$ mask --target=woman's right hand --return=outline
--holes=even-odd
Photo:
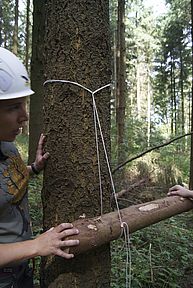
[[[64,240],[69,236],[75,235],[79,234],[79,233],[78,229],[74,228],[72,224],[70,223],[63,223],[55,227],[53,227],[33,240],[35,243],[36,247],[37,255],[42,256],[55,255],[63,257],[67,259],[71,259],[75,256],[72,254],[70,254],[66,251],[62,251],[66,248],[70,248],[69,247],[78,245],[79,244],[79,240]]]

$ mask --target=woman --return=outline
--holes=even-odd
[[[74,256],[65,252],[61,249],[78,244],[79,240],[65,240],[66,237],[78,234],[78,230],[73,228],[72,224],[64,223],[50,230],[31,241],[31,231],[28,207],[28,200],[27,187],[30,174],[37,174],[44,169],[45,164],[49,156],[49,153],[44,153],[44,147],[45,137],[41,134],[39,142],[35,161],[31,165],[26,167],[20,156],[20,155],[13,142],[16,138],[28,117],[26,110],[26,97],[35,93],[30,89],[28,76],[24,66],[14,54],[4,48],[0,48],[0,267],[0,288],[11,287],[33,287],[32,277],[26,259],[39,255],[44,256],[51,254],[58,255],[68,259]]]

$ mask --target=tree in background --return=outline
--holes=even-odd
[[[2,31],[3,25],[1,24],[3,24],[2,20],[3,16],[2,4],[2,0],[0,0],[0,47],[2,44],[2,40],[3,42],[2,37]]]
[[[12,50],[13,40],[13,35],[14,25],[13,27],[14,19],[14,5],[13,1],[6,0],[2,0],[2,16],[1,20],[2,26],[1,34],[2,40],[2,46],[8,49]]]
[[[36,92],[30,100],[30,111],[29,134],[29,156],[28,160],[31,164],[34,160],[37,147],[38,140],[42,131],[43,125],[42,126],[43,118],[43,97],[44,91],[43,84],[44,80],[43,65],[43,51],[45,28],[45,4],[43,1],[33,0],[33,32],[32,52],[31,71],[31,77],[32,89]]]
[[[18,51],[18,26],[19,10],[19,0],[15,0],[15,6],[14,4],[15,9],[14,12],[15,10],[14,21],[14,26],[13,41],[13,48],[12,50],[15,55],[17,55]]]
[[[191,44],[192,54],[191,52],[192,58],[192,88],[192,104],[193,102],[193,0],[191,0],[191,25],[192,23],[191,32]],[[193,189],[193,134],[191,137],[191,149],[190,166],[190,180],[189,185],[190,189]],[[191,131],[193,131],[193,104],[192,106],[191,115],[192,123],[191,127]]]
[[[117,138],[117,163],[119,164],[123,162],[125,158],[125,149],[124,145],[125,137],[125,121],[126,99],[126,65],[125,36],[125,1],[119,0],[117,9],[118,13],[117,25],[116,42],[116,61],[115,59],[116,67],[116,77],[115,81],[116,85],[115,87],[116,93],[116,118]]]
[[[161,29],[163,34],[161,35],[162,43],[161,50],[157,53],[162,57],[160,52],[163,51],[163,57],[161,61],[157,61],[156,73],[158,71],[157,82],[163,92],[163,98],[160,97],[160,90],[158,90],[158,97],[154,97],[156,107],[159,101],[160,105],[158,105],[159,113],[163,111],[162,106],[165,111],[165,118],[170,127],[170,131],[171,135],[179,135],[179,133],[185,133],[189,127],[189,119],[188,115],[189,107],[188,103],[191,84],[190,81],[190,76],[191,72],[189,63],[191,62],[190,57],[190,2],[186,0],[182,1],[177,0],[175,1],[167,1],[171,6],[166,19],[163,19],[164,26]],[[161,81],[159,73],[163,76]]]
[[[30,30],[30,0],[27,0],[26,7],[26,25],[25,42],[25,63],[26,69],[28,72],[29,73],[30,56],[30,43],[31,45],[30,37],[31,39]]]

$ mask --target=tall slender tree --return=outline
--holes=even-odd
[[[193,189],[193,135],[191,135],[191,147],[190,164],[190,184],[189,182],[190,189]],[[192,38],[191,36],[192,56],[192,104],[193,102],[193,0],[191,0],[191,21],[192,25],[191,30],[191,34]],[[191,122],[191,129],[193,132],[193,105],[192,105]]]
[[[18,49],[18,26],[19,10],[19,0],[15,0],[15,13],[14,26],[13,41],[13,53],[17,55]]]
[[[117,8],[118,14],[117,24],[116,51],[116,115],[117,137],[117,152],[118,150],[117,161],[119,165],[125,158],[124,148],[125,134],[125,120],[126,98],[126,66],[125,59],[126,61],[125,39],[125,1],[121,0],[119,0],[118,3],[118,10]]]
[[[35,93],[32,98],[31,96],[30,103],[30,111],[29,134],[29,155],[28,159],[29,163],[34,162],[36,150],[39,137],[42,130],[43,112],[43,92],[44,94],[43,87],[44,78],[43,71],[43,49],[45,29],[45,2],[43,1],[33,0],[33,8],[34,6],[33,15],[33,25],[32,36],[33,40],[32,45],[31,74],[32,89],[36,92]]]
[[[30,0],[27,0],[26,7],[26,21],[25,38],[25,63],[26,69],[29,73],[29,61],[30,55],[29,57],[30,45]]]
[[[3,14],[2,3],[3,5],[2,0],[0,0],[0,46],[1,46],[3,41],[2,39],[2,35],[3,21],[2,23],[3,18]]]
[[[13,46],[13,34],[14,26],[13,28],[14,19],[15,15],[14,4],[13,0],[2,0],[2,20],[1,18],[2,24],[2,31],[1,29],[2,35],[2,44],[4,47],[9,49],[12,50]]]

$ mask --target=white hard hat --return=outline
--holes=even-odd
[[[0,47],[0,100],[12,99],[17,98],[28,96],[34,93],[30,88],[29,78],[25,67],[19,59],[12,53],[6,49]]]

